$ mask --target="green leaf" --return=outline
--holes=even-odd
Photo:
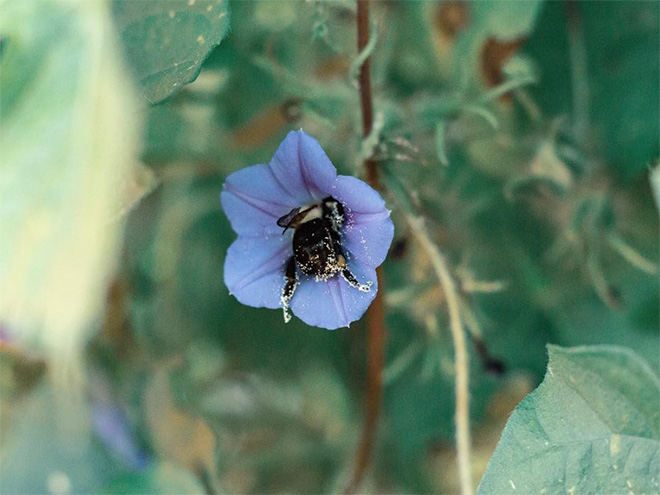
[[[105,2],[69,1],[3,2],[0,7],[0,36],[3,42],[0,76],[2,118],[0,180],[0,292],[0,320],[12,331],[21,332],[19,339],[65,357],[54,362],[60,367],[71,363],[68,359],[80,353],[88,332],[104,304],[106,283],[113,271],[117,249],[123,230],[120,212],[132,202],[126,195],[140,135],[133,89],[128,83],[111,27],[109,7]]]
[[[219,44],[226,35],[229,25],[229,9],[227,0],[168,0],[150,1],[114,0],[113,13],[124,44],[126,54],[141,85],[145,96],[151,103],[156,103],[166,98],[196,78],[201,68],[201,64],[215,46]]]
[[[610,346],[563,348],[549,346],[550,358],[545,379],[539,387],[518,405],[508,423],[479,488],[480,494],[501,493],[657,493],[660,488],[660,381],[640,358],[625,348]]]
[[[526,37],[533,30],[543,2],[539,0],[521,2],[508,2],[484,1],[471,3],[472,11],[470,24],[466,32],[461,35],[457,43],[455,56],[462,60],[474,72],[473,77],[481,81],[484,68],[484,50],[488,40],[496,40],[503,43],[510,42]]]
[[[484,35],[492,36],[501,40],[508,40],[527,35],[534,27],[537,16],[543,3],[541,0],[534,0],[521,3],[506,2],[504,3],[495,1],[477,2],[473,3],[473,16],[474,28]]]

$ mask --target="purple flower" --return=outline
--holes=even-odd
[[[392,240],[394,227],[383,199],[373,188],[357,178],[339,175],[317,141],[301,130],[288,134],[269,163],[251,166],[231,174],[226,180],[221,196],[221,204],[239,238],[228,249],[224,267],[225,283],[231,293],[242,303],[253,307],[282,308],[288,322],[288,305],[295,315],[307,324],[330,329],[347,326],[361,317],[375,297],[377,291],[376,268],[384,261]]]
[[[138,471],[147,467],[152,460],[148,453],[141,448],[132,430],[128,415],[122,404],[116,399],[105,376],[93,370],[91,376],[92,381],[90,410],[91,414],[91,423],[93,430],[113,455],[123,462],[126,466]]]

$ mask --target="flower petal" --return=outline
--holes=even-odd
[[[343,237],[342,244],[349,260],[350,261],[372,268],[376,268],[382,264],[386,257],[392,241],[394,233],[394,227],[389,215],[377,217],[369,217],[359,214],[354,216],[354,222],[345,226],[343,230]]]
[[[383,199],[374,189],[354,177],[338,176],[336,170],[317,141],[302,131],[289,133],[276,152],[268,165],[255,165],[232,174],[227,178],[221,197],[223,208],[239,237],[229,248],[225,262],[225,283],[231,292],[241,303],[256,307],[281,308],[281,295],[285,282],[285,265],[292,255],[292,232],[282,236],[276,220],[296,208],[331,195],[345,206],[346,220],[342,229],[342,244],[346,252],[349,268],[358,281],[373,284],[369,292],[363,292],[351,286],[339,275],[325,281],[319,281],[299,273],[300,281],[290,304],[292,312],[307,324],[329,329],[347,326],[361,317],[376,296],[377,284],[375,268],[383,262],[392,241],[394,228]]]
[[[286,214],[293,208],[300,205],[294,197],[278,182],[269,166],[263,164],[248,167],[235,172],[228,176],[224,184],[224,188],[221,194],[221,201],[223,209],[230,221],[233,229],[240,235],[256,236],[254,235],[264,236],[281,234],[282,230],[276,223],[278,218]]]
[[[376,296],[377,290],[377,283],[376,274],[374,269],[357,265],[353,266],[349,264],[351,270],[360,283],[373,282],[370,292],[364,292],[352,287],[340,276],[336,276],[327,281],[317,281],[312,277],[302,277],[291,302],[291,311],[306,324],[332,330],[342,327],[348,327],[350,323],[360,319]]]
[[[317,141],[312,137],[300,130],[290,132],[278,148],[269,165],[275,177],[283,188],[287,189],[298,201],[297,207],[321,199],[326,196],[333,184],[337,175],[336,169],[327,156]]]
[[[269,237],[249,237],[241,236],[229,247],[224,265],[224,272],[225,284],[238,301],[246,305],[256,307],[279,308],[281,292],[285,282],[285,265],[292,253],[291,237],[279,235]]]
[[[354,177],[342,175],[338,176],[331,194],[344,205],[346,210],[346,222],[342,230],[343,236],[342,244],[353,262],[372,268],[376,268],[384,261],[392,241],[394,233],[394,226],[384,201],[380,194],[364,182]]]
[[[138,470],[145,468],[151,461],[150,457],[139,445],[131,431],[129,419],[119,404],[108,402],[104,400],[93,400],[90,406],[92,428],[96,434],[112,452],[133,469]]]
[[[354,213],[377,213],[387,211],[384,200],[379,193],[365,182],[355,177],[351,176],[338,175],[332,187],[330,194],[336,199],[340,201],[343,205]]]

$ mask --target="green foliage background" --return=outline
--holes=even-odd
[[[225,176],[245,166],[267,162],[288,130],[301,128],[318,139],[341,173],[362,176],[361,160],[372,151],[378,160],[396,229],[395,246],[384,266],[387,339],[384,400],[374,462],[361,491],[378,493],[454,493],[459,490],[454,456],[454,360],[444,296],[425,255],[407,227],[406,215],[422,215],[433,240],[450,261],[460,289],[466,326],[505,367],[505,373],[489,373],[474,341],[470,348],[474,480],[483,479],[479,493],[538,492],[554,493],[653,492],[660,490],[659,370],[658,179],[655,202],[649,173],[660,155],[659,73],[660,7],[652,1],[503,1],[373,2],[375,131],[361,144],[354,4],[348,1],[117,0],[105,2],[17,1],[0,3],[0,223],[0,354],[1,414],[0,486],[5,493],[221,493],[319,493],[341,491],[350,473],[362,424],[366,349],[364,320],[335,333],[307,327],[295,319],[285,326],[280,312],[245,307],[229,296],[222,280],[223,257],[235,237],[220,207],[219,195]]]

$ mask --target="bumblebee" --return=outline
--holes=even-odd
[[[343,205],[333,197],[329,196],[319,202],[292,209],[289,213],[277,219],[277,225],[284,228],[283,234],[290,228],[294,229],[293,242],[293,255],[288,259],[285,269],[285,284],[282,291],[281,300],[285,322],[290,321],[289,304],[294,294],[299,281],[298,270],[306,275],[315,277],[316,281],[326,281],[339,273],[350,286],[364,292],[369,292],[373,282],[361,284],[350,271],[347,265],[347,260],[341,244],[341,231],[345,218]]]

